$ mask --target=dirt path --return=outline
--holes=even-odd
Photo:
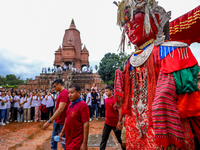
[[[40,129],[43,124],[43,122],[33,123],[15,123],[11,122],[11,123],[5,126],[0,126],[0,150],[50,150],[50,140],[52,132],[52,125],[45,131],[44,131]],[[103,121],[99,121],[93,120],[90,124],[90,129],[89,131],[90,135],[98,135],[102,134],[104,122]],[[109,147],[105,150],[120,150],[119,146],[113,133],[111,133],[111,135],[117,146],[113,147]],[[90,147],[87,149],[92,150],[99,150],[99,147]],[[58,150],[62,150],[61,146],[62,145],[58,144]],[[101,139],[100,137],[99,140]]]

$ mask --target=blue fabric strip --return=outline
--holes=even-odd
[[[167,46],[160,46],[160,58],[161,60],[167,56],[168,54],[169,56],[169,52],[170,54],[173,50],[177,49],[177,47]]]
[[[81,98],[77,99],[74,103],[73,101],[69,108],[72,106],[74,107],[75,104],[83,100],[84,99]]]

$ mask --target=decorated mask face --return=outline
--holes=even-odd
[[[136,13],[138,14],[134,15],[133,19],[126,23],[124,26],[125,31],[128,36],[128,37],[132,44],[137,45],[135,46],[140,46],[146,42],[152,39],[155,39],[155,35],[153,31],[152,31],[147,35],[145,35],[145,32],[143,28],[144,28],[144,18],[145,14],[143,13]],[[151,24],[152,26],[152,21]]]

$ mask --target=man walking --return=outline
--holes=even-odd
[[[46,130],[54,120],[53,129],[51,140],[51,150],[57,150],[57,142],[54,141],[53,137],[57,135],[61,132],[64,125],[66,114],[67,109],[70,103],[70,102],[68,98],[68,92],[63,86],[62,87],[63,83],[61,79],[56,79],[53,83],[53,87],[54,87],[56,91],[60,93],[57,99],[57,102],[54,115],[41,127],[43,128],[41,129]],[[64,149],[65,149],[65,145],[63,144],[61,144],[63,148]]]
[[[96,120],[98,120],[98,114],[97,103],[98,95],[95,90],[96,89],[92,89],[91,98],[92,96],[92,116],[94,116],[94,109],[96,112]]]

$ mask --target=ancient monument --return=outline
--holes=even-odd
[[[80,32],[77,30],[73,19],[72,21],[69,29],[65,30],[65,34],[63,39],[62,48],[60,46],[59,48],[55,53],[55,57],[54,66],[56,66],[58,67],[62,65],[62,63],[66,64],[68,66],[69,64],[73,64],[73,67],[79,69],[80,69],[85,66],[89,67],[89,60],[88,62],[89,53],[85,46],[84,47],[82,50],[82,45],[80,36]]]
[[[34,80],[29,80],[27,84],[23,84],[18,86],[18,88],[23,89],[33,90],[36,89],[48,89],[52,88],[51,84],[55,79],[60,78],[64,81],[65,85],[65,89],[66,87],[67,89],[70,84],[75,83],[79,84],[84,89],[88,88],[90,89],[93,83],[96,83],[98,89],[104,88],[107,84],[100,84],[103,82],[98,74],[98,73],[91,74],[85,73],[73,73],[71,68],[76,68],[78,71],[78,69],[82,70],[83,67],[89,67],[89,53],[85,45],[82,49],[82,45],[80,35],[80,31],[76,29],[76,27],[73,18],[72,20],[69,29],[66,29],[64,34],[62,46],[59,46],[58,50],[55,51],[55,57],[54,64],[55,68],[58,68],[63,66],[64,65],[68,66],[67,71],[62,71],[62,73],[59,69],[57,72],[49,73],[41,73],[40,76],[36,76]],[[70,69],[69,67],[70,65],[71,67]]]

